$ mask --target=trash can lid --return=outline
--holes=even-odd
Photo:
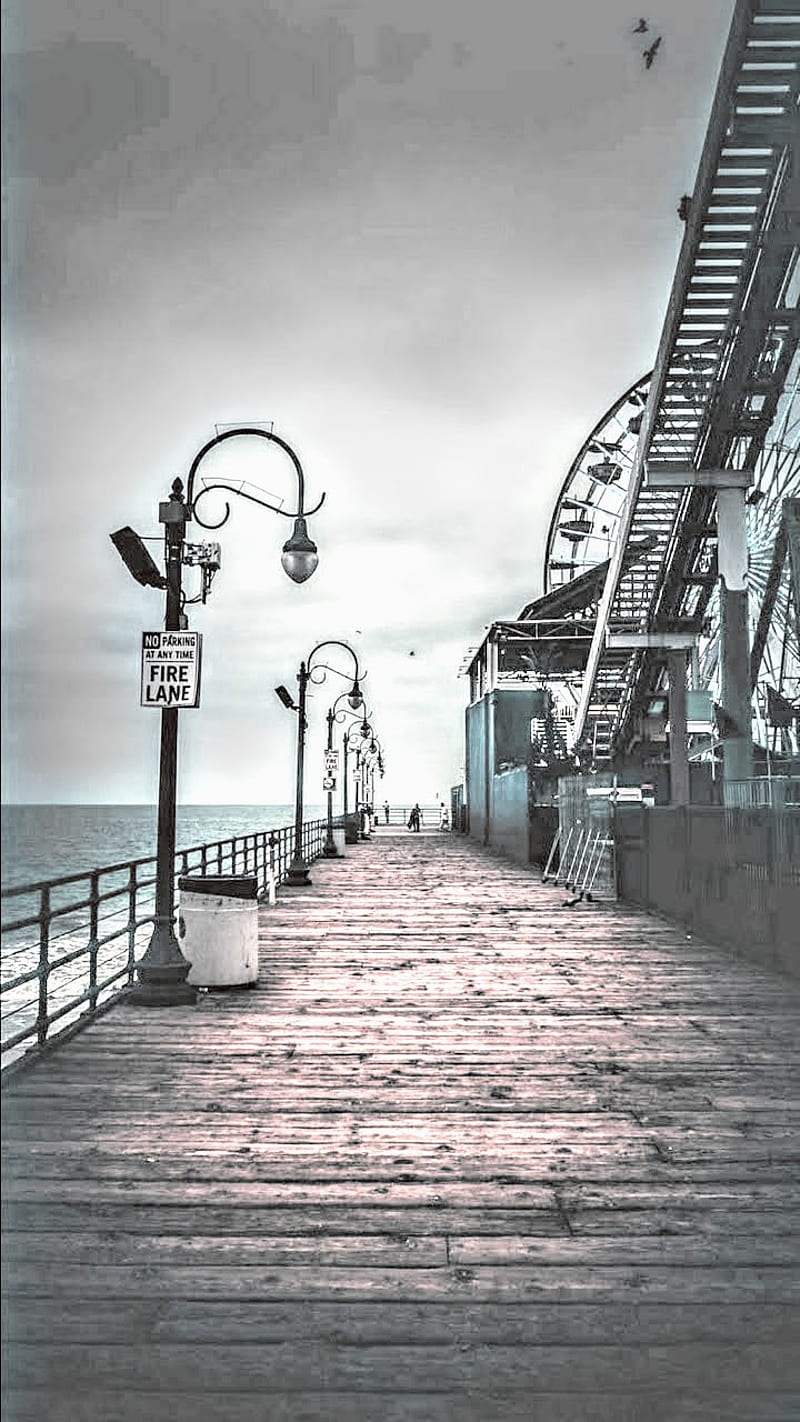
[[[231,898],[256,899],[258,891],[257,875],[188,875],[178,878],[178,886],[180,890],[194,893],[214,895]]]

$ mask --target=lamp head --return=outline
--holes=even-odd
[[[275,688],[275,692],[282,704],[288,709],[295,711],[298,709],[290,693],[285,686],[281,685]]]
[[[290,578],[297,583],[302,583],[312,575],[319,562],[317,547],[308,535],[306,521],[302,515],[298,515],[295,519],[292,535],[283,546],[281,561],[285,571]]]
[[[363,696],[360,687],[358,677],[355,677],[351,691],[348,696],[348,700],[349,704],[354,711],[363,705]]]

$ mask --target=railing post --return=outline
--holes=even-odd
[[[39,981],[37,1032],[39,1046],[45,1045],[48,1029],[48,981],[50,968],[49,961],[50,901],[50,887],[44,887],[41,892],[40,905],[40,936],[38,973]]]
[[[136,935],[138,899],[137,870],[136,863],[131,863],[129,873],[128,900],[128,976],[129,984],[133,984],[135,975],[136,949]]]
[[[90,932],[88,948],[89,952],[89,971],[90,1011],[95,1011],[97,1003],[98,931],[99,911],[99,871],[93,871],[90,876]]]
[[[207,869],[207,845],[203,844],[201,847],[201,862],[200,867],[202,876],[205,876]]]

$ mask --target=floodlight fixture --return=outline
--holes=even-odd
[[[142,585],[162,589],[166,588],[167,583],[140,536],[130,526],[125,526],[110,535],[111,540],[134,579]]]
[[[293,711],[297,711],[298,707],[294,701],[288,689],[284,685],[280,685],[275,688],[275,692],[282,704],[288,709]]]

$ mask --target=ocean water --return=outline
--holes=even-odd
[[[155,856],[157,845],[157,809],[155,805],[38,805],[4,805],[2,813],[2,879],[4,888],[91,870],[139,858]],[[180,850],[240,835],[294,824],[294,806],[285,805],[184,805],[177,808],[176,849]],[[312,804],[304,807],[305,820],[324,818],[325,806]]]

